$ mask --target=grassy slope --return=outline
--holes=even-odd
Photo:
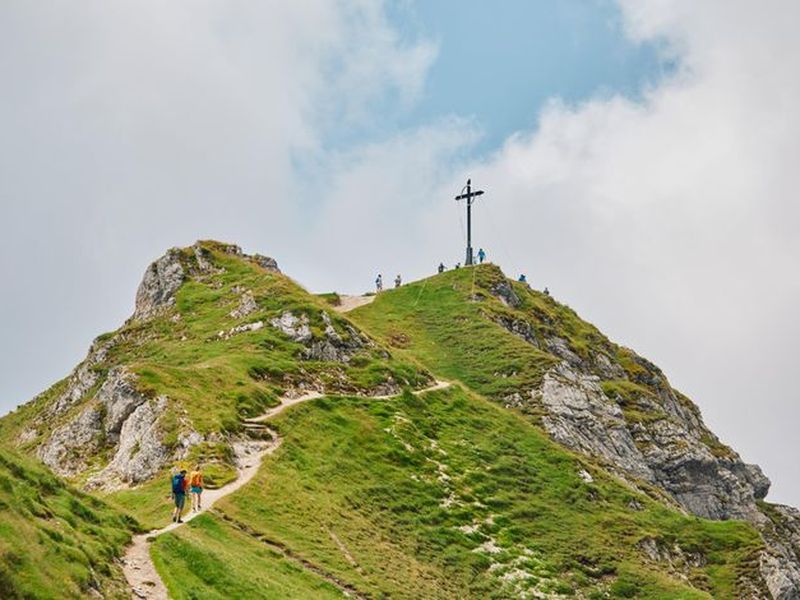
[[[267,598],[274,599],[297,598],[338,598],[342,596],[331,584],[259,541],[212,516],[202,515],[172,534],[159,537],[154,545],[152,553],[157,568],[162,573],[171,596],[176,599],[192,599]]]
[[[0,597],[5,599],[24,598],[72,598],[86,595],[90,589],[100,587],[106,597],[129,597],[122,574],[112,562],[130,538],[132,522],[98,500],[68,487],[45,469],[29,460],[0,448]]]
[[[153,555],[170,589],[179,597],[224,595],[246,597],[324,597],[337,592],[330,585],[231,525],[233,521],[374,597],[503,597],[533,587],[548,593],[583,591],[623,596],[693,598],[706,595],[666,574],[664,565],[649,565],[631,545],[647,536],[705,554],[709,562],[702,568],[685,568],[696,585],[722,597],[733,597],[737,574],[749,569],[759,538],[745,524],[710,522],[684,517],[628,490],[591,465],[553,443],[533,424],[469,392],[455,390],[382,402],[335,396],[295,407],[276,420],[287,441],[248,487],[220,505],[223,518],[208,517],[158,540]],[[502,277],[493,268],[464,269],[389,292],[352,315],[365,329],[394,347],[395,361],[368,349],[348,367],[299,359],[302,348],[268,327],[222,341],[213,336],[241,322],[266,321],[287,309],[310,313],[313,328],[319,335],[325,300],[313,298],[284,276],[268,273],[239,259],[215,252],[214,261],[226,271],[183,286],[177,297],[178,322],[165,318],[122,328],[127,340],[115,348],[103,368],[122,363],[138,373],[146,391],[170,396],[173,432],[181,418],[189,418],[201,432],[238,430],[241,416],[253,415],[273,403],[285,387],[312,377],[348,394],[377,385],[389,377],[418,387],[427,379],[426,367],[441,377],[460,380],[476,392],[492,399],[537,382],[554,359],[487,320],[511,311],[483,291]],[[579,353],[590,349],[617,352],[600,333],[553,300],[515,286],[539,331],[550,326]],[[113,498],[151,526],[167,519],[166,482],[159,480]],[[3,421],[2,436],[11,440],[55,393],[56,388]],[[260,310],[238,323],[226,315],[239,304],[234,285],[253,290]],[[581,467],[593,473],[596,483],[587,484],[577,476]],[[500,549],[496,554],[477,549],[489,540]],[[645,508],[637,511],[627,507],[633,497]],[[206,454],[219,454],[220,448],[203,448]],[[330,314],[343,333],[342,318]],[[483,302],[464,302],[475,293]]]
[[[347,320],[334,312],[326,301],[308,293],[283,274],[266,271],[251,261],[225,253],[216,242],[202,242],[218,272],[188,279],[177,293],[175,307],[162,316],[143,323],[127,323],[115,333],[103,334],[101,340],[116,336],[120,341],[113,346],[104,362],[96,367],[101,372],[121,364],[138,376],[137,387],[149,396],[167,395],[170,403],[160,422],[168,444],[177,444],[180,431],[188,424],[199,433],[241,433],[241,418],[254,416],[275,405],[285,390],[301,382],[319,385],[338,392],[363,393],[390,381],[419,388],[429,383],[430,375],[414,364],[395,360],[380,346],[362,348],[347,364],[303,359],[304,345],[294,342],[269,325],[269,321],[287,311],[308,315],[312,332],[320,339],[323,334],[322,310],[328,313],[339,335],[348,339]],[[168,518],[166,472],[149,484],[111,495],[107,500],[134,515],[144,526],[155,527]],[[0,443],[15,444],[19,434],[32,423],[45,417],[43,411],[64,388],[66,379],[0,420]],[[230,448],[225,443],[205,443],[195,447],[183,466],[203,462],[208,487],[221,485],[235,477]],[[259,308],[240,320],[229,316],[239,305],[242,289],[251,291]],[[265,325],[262,329],[219,339],[219,332],[261,320]],[[58,420],[46,416],[50,426],[43,435],[85,408],[94,392]],[[100,469],[110,457],[110,449],[93,458],[94,469]],[[192,250],[184,250],[185,270],[191,270],[195,260]],[[20,449],[33,453],[42,435],[25,443]]]
[[[584,460],[558,447],[528,421],[460,388],[415,397],[410,395],[386,401],[330,397],[295,407],[276,420],[286,442],[265,464],[254,482],[218,506],[225,518],[242,525],[372,596],[405,598],[508,597],[533,588],[549,594],[582,591],[588,595],[624,597],[634,593],[643,598],[702,598],[708,595],[664,574],[665,566],[648,564],[634,544],[650,536],[670,546],[675,542],[687,551],[703,550],[709,562],[703,568],[686,568],[691,581],[719,597],[733,597],[737,575],[749,567],[760,541],[754,530],[739,522],[712,522],[683,516],[629,490]],[[165,565],[179,562],[188,573],[164,574],[168,578],[200,577],[203,562],[224,562],[230,549],[212,547],[217,534],[203,527],[191,533],[198,546],[189,552],[167,537],[157,551]],[[275,557],[266,554],[259,559],[265,570],[275,569]],[[592,471],[594,483],[587,483],[578,475],[581,469]],[[274,591],[267,586],[252,597],[271,597]],[[495,554],[479,548],[489,541],[499,549]],[[641,511],[628,507],[633,498],[641,504]],[[200,553],[190,563],[187,552]]]

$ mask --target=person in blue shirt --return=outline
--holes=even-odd
[[[483,248],[480,248],[478,252],[479,263],[483,263],[485,259],[486,255],[485,250],[484,252]]]
[[[527,279],[525,274],[520,274],[518,281],[521,283],[527,283]]]

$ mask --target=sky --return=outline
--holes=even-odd
[[[707,0],[508,0],[502,3],[434,0],[297,0],[290,2],[106,0],[36,2],[8,0],[0,4],[0,271],[4,287],[0,297],[0,413],[12,409],[65,375],[81,360],[94,336],[116,328],[131,314],[136,288],[147,265],[169,248],[212,237],[275,257],[283,270],[313,291],[365,292],[378,272],[415,279],[464,258],[464,209],[453,201],[468,176],[486,192],[474,208],[473,240],[512,277],[524,272],[533,286],[548,289],[611,337],[661,365],[674,385],[696,400],[711,428],[748,461],[760,464],[774,483],[769,499],[800,505],[795,428],[800,416],[797,384],[800,227],[800,39],[795,34],[800,5],[792,1]]]

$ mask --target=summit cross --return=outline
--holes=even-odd
[[[474,263],[473,250],[471,244],[471,207],[475,199],[480,195],[485,194],[483,190],[472,191],[471,183],[471,179],[468,179],[466,186],[462,189],[462,193],[455,197],[455,201],[466,200],[467,216],[467,242],[465,266],[473,265]]]

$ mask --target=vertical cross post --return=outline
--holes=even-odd
[[[472,265],[474,263],[473,252],[471,244],[471,207],[475,198],[483,194],[483,190],[472,191],[471,183],[471,179],[468,179],[466,186],[462,189],[462,193],[455,197],[455,201],[465,200],[467,212],[467,243],[465,265],[466,266]]]

